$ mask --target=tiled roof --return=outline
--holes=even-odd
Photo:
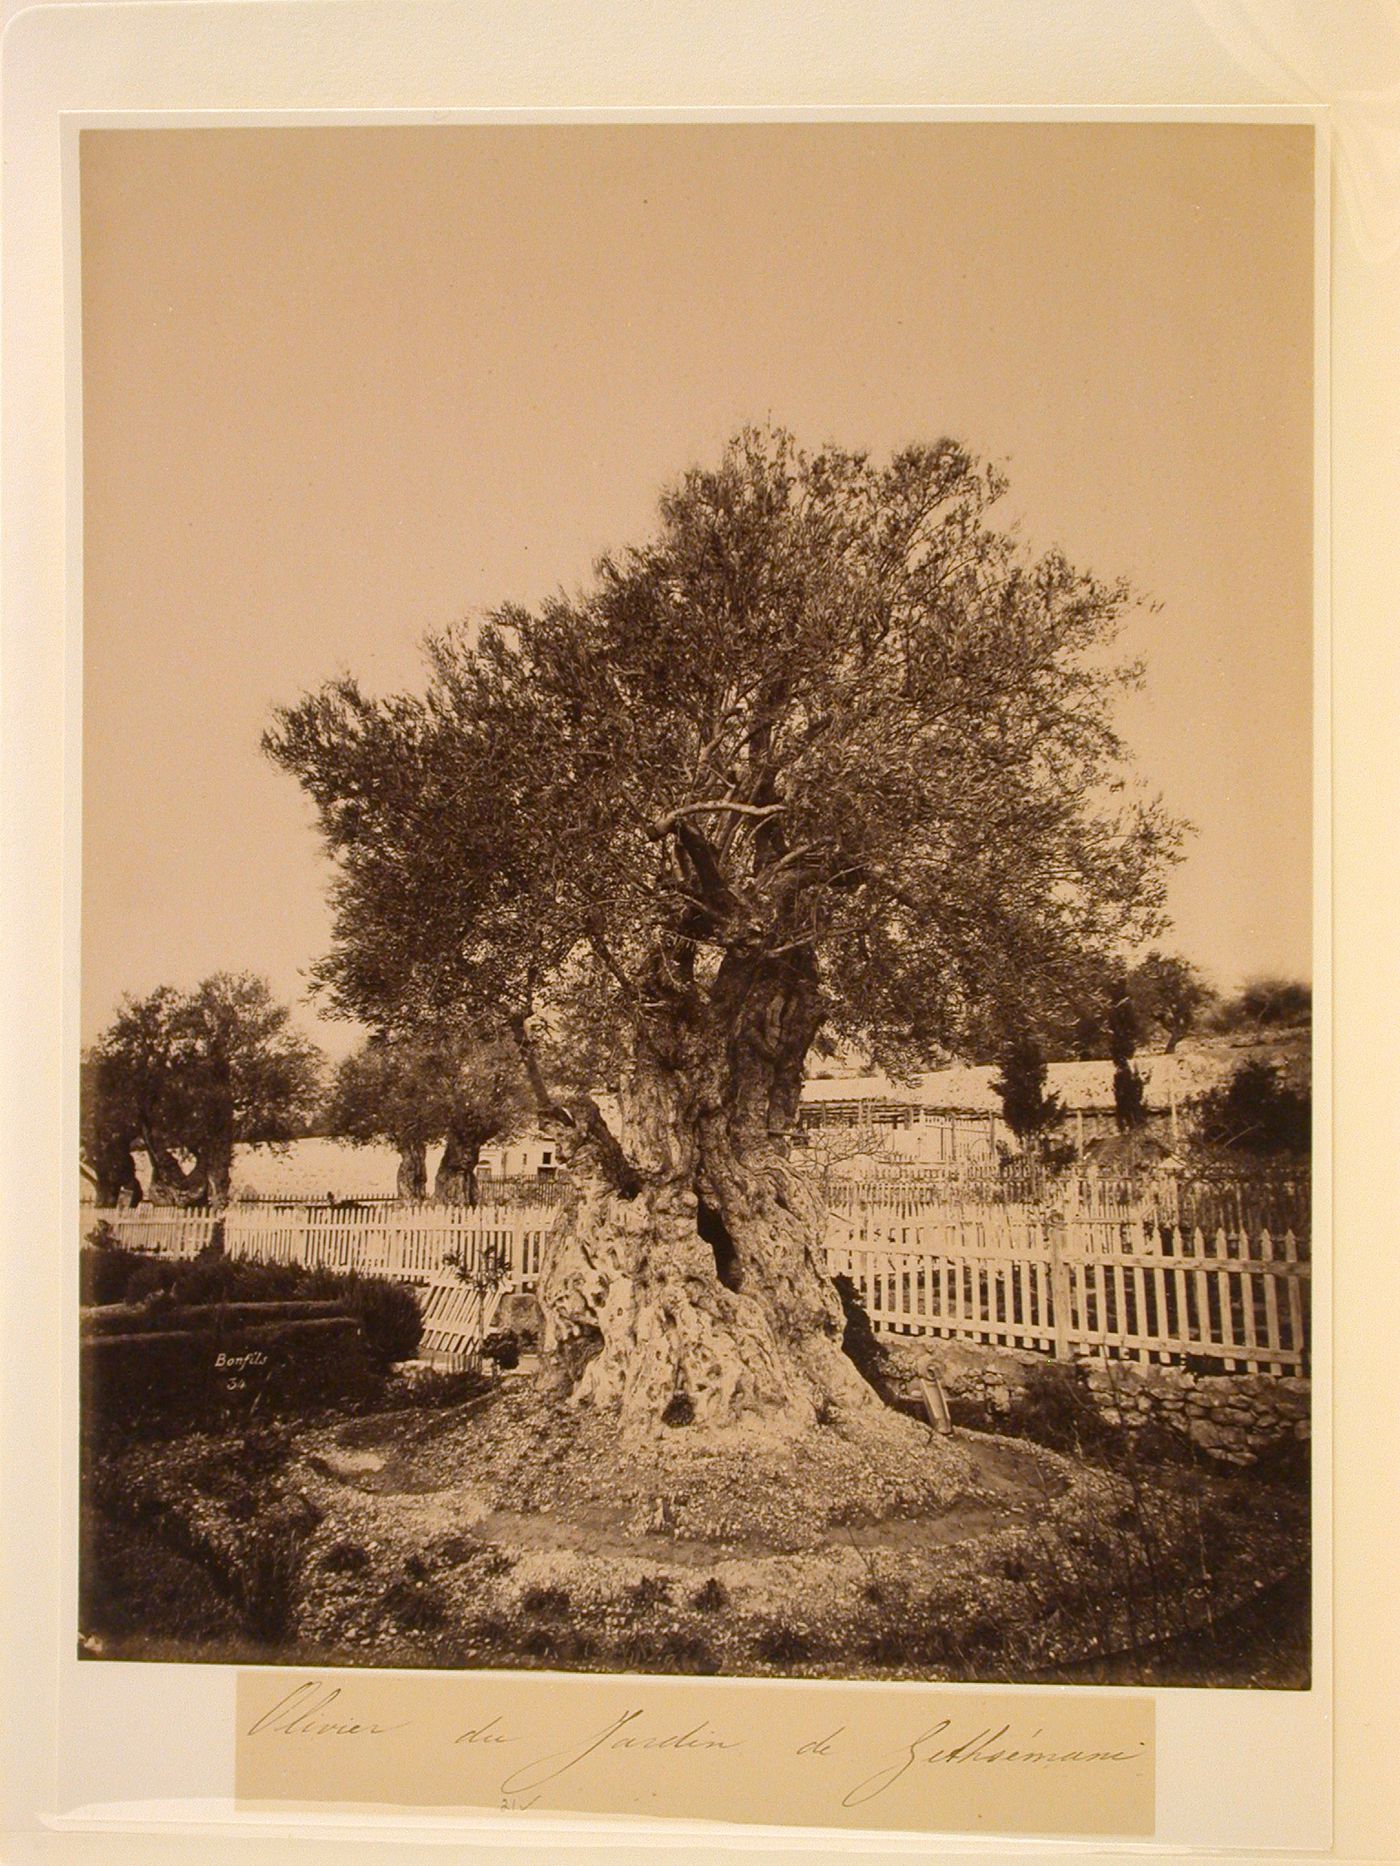
[[[399,1156],[394,1148],[381,1144],[355,1145],[346,1141],[320,1137],[299,1140],[280,1150],[267,1146],[241,1146],[236,1149],[232,1177],[232,1196],[319,1200],[332,1193],[337,1199],[391,1197],[395,1195]],[[441,1151],[439,1147],[429,1151],[430,1174]]]

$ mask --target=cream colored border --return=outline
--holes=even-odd
[[[8,1198],[25,1159],[25,1251],[7,1262],[8,1317],[25,1314],[5,1353],[9,1521],[54,1524],[55,1372],[33,1345],[62,1312],[51,1268],[33,1240],[63,1236],[55,1112],[60,1081],[52,1018],[33,1008],[58,999],[56,861],[62,775],[74,775],[75,744],[61,752],[62,680],[57,648],[61,576],[56,344],[59,267],[54,115],[65,104],[111,109],[171,101],[276,106],[390,101],[400,107],[541,94],[585,100],[695,95],[751,101],[778,68],[819,110],[832,100],[831,72],[847,73],[846,96],[1033,96],[1061,104],[1084,92],[1085,57],[1102,96],[1144,98],[1142,65],[1123,61],[1121,20],[1100,9],[1101,57],[1092,38],[1061,45],[1058,70],[1045,64],[1046,17],[1027,6],[1040,36],[989,48],[963,18],[961,61],[912,9],[899,9],[903,31],[826,14],[815,33],[821,57],[772,62],[784,45],[749,16],[747,78],[710,29],[688,36],[674,17],[660,47],[643,32],[599,30],[539,47],[515,17],[515,81],[502,76],[512,35],[504,15],[434,6],[406,14],[348,5],[335,8],[60,8],[22,18],[7,47],[7,197],[6,758],[12,761],[6,793],[10,861],[22,861],[31,908],[8,951],[6,1013],[12,1063],[24,1059],[26,1096],[10,1110]],[[1339,1683],[1338,1858],[1383,1857],[1389,1772],[1368,1772],[1364,1705],[1383,1709],[1385,1612],[1365,1565],[1387,1547],[1357,1507],[1395,1505],[1368,1472],[1393,1468],[1394,1418],[1368,1404],[1384,1336],[1369,1325],[1394,1287],[1393,1258],[1369,1243],[1358,1218],[1388,1214],[1388,1151],[1366,1146],[1364,1042],[1356,1021],[1375,1008],[1376,972],[1358,978],[1357,935],[1368,934],[1371,965],[1383,952],[1385,887],[1363,873],[1368,820],[1356,729],[1374,735],[1382,719],[1387,642],[1358,628],[1385,583],[1385,480],[1357,468],[1384,433],[1385,389],[1369,346],[1384,334],[1384,281],[1345,271],[1340,241],[1338,282],[1353,332],[1339,347],[1338,404],[1347,417],[1337,458],[1351,502],[1338,522],[1340,617],[1336,670],[1347,730],[1339,742],[1339,909],[1351,949],[1339,955],[1337,979],[1351,1054],[1340,1099],[1352,1177],[1341,1201],[1345,1252],[1338,1319],[1348,1335],[1335,1402],[1343,1446],[1336,1495],[1342,1521],[1339,1623],[1352,1622]],[[11,1650],[28,1658],[28,1717],[8,1720],[31,1810],[51,1809],[52,1680],[58,1593],[38,1559],[27,1564],[24,1617],[6,1628]],[[1307,1767],[1277,1730],[1256,1759],[1233,1755],[1219,1791],[1226,1815],[1271,1794],[1256,1767],[1273,1748],[1284,1781]],[[166,1762],[189,1776],[199,1760],[201,1724],[186,1722],[184,1681],[152,1667],[147,1675],[164,1702]],[[108,1755],[110,1786],[124,1781],[119,1707],[109,1692],[66,1730],[64,1748]],[[1183,83],[1182,43],[1169,37],[1157,69],[1158,94],[1234,103],[1248,89],[1216,66]],[[879,84],[870,81],[872,44],[888,62]],[[1213,1739],[1198,1725],[1191,1740],[1204,1761]],[[24,1460],[16,1457],[15,1421],[25,1424]],[[46,1528],[27,1547],[41,1554],[52,1535]],[[641,52],[655,63],[638,83]],[[1385,1136],[1372,1111],[1371,1140]]]
[[[1325,1739],[1325,1709],[1330,1695],[1329,1586],[1327,1522],[1328,1475],[1324,1433],[1322,1454],[1317,1458],[1314,1683],[1311,1694],[1158,1693],[1158,1835],[1196,1846],[1324,1844],[1328,1834],[1330,1784]],[[401,123],[414,113],[368,111],[353,113],[179,113],[67,114],[62,121],[66,226],[77,228],[77,139],[82,130],[127,125],[233,125],[356,122]],[[70,326],[67,380],[70,392],[68,618],[70,643],[81,634],[81,494],[79,412],[81,358]],[[1320,1349],[1315,1358],[1315,1405],[1319,1422],[1328,1416],[1326,1226],[1316,1246],[1315,1328]],[[475,121],[656,120],[665,115],[732,121],[730,112],[532,112],[469,113]],[[542,1678],[522,1680],[538,1702],[537,1716],[561,1746],[581,1737],[590,1722],[590,1713],[574,1710],[563,1720],[557,1705],[563,1694]],[[825,1688],[824,1698],[838,1697],[842,1707],[827,1720],[875,1721],[871,1694],[916,1700],[918,1686],[844,1684]],[[198,1698],[209,1716],[209,1748],[219,1747],[218,1717],[233,1717],[220,1698],[216,1714],[209,1674],[220,1680],[219,1689],[233,1676],[221,1668],[207,1668],[202,1682],[188,1690],[191,1716]],[[1265,1780],[1272,1757],[1284,1752],[1307,1767],[1283,1772],[1268,1792],[1242,1800],[1229,1793],[1238,1773]],[[93,1697],[92,1666],[65,1666],[59,1705],[76,1717]],[[804,1705],[819,1698],[816,1689],[795,1684],[778,1687],[784,1720],[808,1715]],[[1326,821],[1328,753],[1324,706],[1319,712],[1318,753],[1320,820]],[[1318,661],[1327,668],[1325,548],[1319,548]],[[681,1680],[644,1680],[638,1700],[660,1706],[676,1699]],[[735,1694],[733,1684],[691,1683],[682,1717],[698,1714],[698,1700]],[[139,1716],[141,1672],[102,1693],[120,1697],[126,1716]],[[66,822],[70,899],[78,896],[78,836],[75,810]],[[1308,113],[1212,112],[1215,120],[1308,121]],[[68,304],[77,304],[79,253],[71,236],[64,245]],[[1123,120],[1134,115],[1197,121],[1197,112],[1134,113],[1072,112],[1077,119]],[[849,121],[874,117],[938,119],[940,111],[868,111],[849,112]],[[791,119],[812,114],[830,120],[845,114],[832,111],[805,113],[768,110],[742,112],[745,118]],[[70,1470],[67,1498],[68,1549],[76,1547],[76,1494]],[[1321,264],[1319,344],[1325,362],[1326,266]],[[1320,925],[1326,926],[1328,891],[1325,858],[1319,857]],[[72,1335],[66,1332],[65,1389],[75,1389]],[[1000,120],[1051,119],[1072,113],[998,112]],[[172,1687],[163,1684],[144,1718],[154,1725]],[[71,1562],[65,1562],[70,1610],[76,1601],[76,1577]],[[1069,1831],[1092,1832],[1098,1823],[1091,1809]],[[1319,1161],[1319,1204],[1326,1207],[1326,1157]],[[64,976],[72,981],[79,967],[76,944],[69,953]],[[1326,133],[1319,135],[1319,177],[1326,177]],[[1076,1695],[1087,1704],[1105,1693],[1083,1689]],[[464,112],[442,112],[434,120],[463,121]],[[978,1695],[978,1687],[951,1687],[952,1694]],[[72,1794],[86,1806],[92,1795],[75,1786]],[[607,1688],[600,1679],[594,1694],[601,1704]],[[1195,1754],[1202,1733],[1209,1738],[1204,1754]],[[79,688],[70,684],[69,695],[76,711]],[[1320,205],[1320,237],[1326,226],[1325,205]],[[65,1158],[76,1157],[76,1145],[65,1149]],[[1319,203],[1325,204],[1325,185],[1319,185]],[[964,120],[984,113],[958,112]]]

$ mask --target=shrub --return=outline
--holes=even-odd
[[[144,1302],[155,1296],[172,1296],[179,1265],[167,1260],[152,1258],[135,1266],[127,1281],[123,1300],[130,1303]]]
[[[232,1301],[236,1294],[248,1294],[248,1285],[255,1280],[254,1272],[257,1267],[226,1256],[222,1251],[204,1250],[192,1259],[179,1265],[172,1288],[180,1302],[193,1305]]]
[[[629,1602],[635,1610],[646,1610],[669,1601],[671,1588],[668,1578],[661,1575],[647,1575],[640,1578],[629,1591]]]
[[[358,1320],[368,1348],[384,1364],[412,1358],[417,1352],[423,1333],[422,1316],[414,1292],[405,1286],[382,1279],[357,1277],[349,1280],[343,1296],[346,1307]]]
[[[617,1643],[617,1654],[626,1669],[636,1671],[713,1673],[719,1668],[706,1639],[692,1632],[674,1628],[659,1632],[644,1628],[633,1628]]]
[[[195,1489],[206,1495],[222,1496],[233,1487],[274,1476],[285,1467],[291,1450],[291,1436],[285,1428],[268,1426],[250,1429],[235,1443],[219,1443],[190,1467],[189,1479]]]
[[[344,1276],[320,1265],[304,1270],[304,1284],[301,1293],[308,1299],[336,1299],[341,1294],[345,1280]]]
[[[364,1574],[371,1567],[371,1559],[368,1552],[362,1544],[347,1540],[340,1540],[333,1544],[323,1555],[320,1565],[326,1572],[353,1575]]]
[[[1212,1022],[1216,1029],[1228,1033],[1243,1029],[1291,1026],[1307,1022],[1312,1012],[1312,988],[1303,981],[1262,975],[1248,981],[1240,992],[1220,1006]]]
[[[297,1596],[307,1530],[304,1524],[265,1511],[251,1526],[221,1539],[168,1498],[127,1473],[113,1472],[92,1486],[93,1500],[113,1518],[128,1525],[139,1526],[168,1552],[197,1565],[237,1613],[245,1631],[260,1640],[282,1643],[295,1631]]]
[[[80,1252],[80,1302],[85,1306],[114,1304],[125,1300],[127,1288],[132,1275],[140,1268],[154,1261],[149,1257],[112,1244],[91,1243]]]
[[[252,1525],[237,1550],[233,1567],[233,1593],[246,1627],[253,1636],[280,1644],[295,1631],[298,1585],[302,1569],[305,1531],[283,1522],[258,1522]]]
[[[691,1603],[693,1607],[702,1612],[715,1612],[724,1608],[728,1603],[728,1593],[722,1582],[712,1575],[692,1596]]]
[[[403,1630],[412,1632],[436,1630],[445,1623],[448,1612],[448,1602],[441,1589],[431,1583],[407,1577],[391,1582],[383,1595],[383,1607]]]
[[[494,1364],[499,1371],[510,1371],[518,1366],[520,1354],[520,1341],[513,1331],[502,1330],[488,1333],[482,1342],[480,1353],[482,1360]]]
[[[79,1625],[86,1633],[99,1635],[149,1634],[157,1626],[163,1638],[191,1642],[226,1641],[240,1632],[238,1617],[230,1601],[198,1563],[165,1547],[150,1529],[118,1520],[90,1507],[83,1511],[79,1582]]]
[[[570,1598],[566,1590],[556,1587],[537,1587],[529,1587],[521,1597],[521,1606],[523,1611],[534,1614],[551,1615],[566,1612],[570,1606]]]
[[[474,1371],[451,1372],[440,1370],[430,1370],[418,1376],[403,1391],[403,1404],[426,1409],[445,1408],[462,1404],[486,1391],[482,1377]]]
[[[183,1301],[261,1301],[314,1299],[318,1293],[310,1287],[316,1274],[300,1263],[279,1263],[244,1257],[229,1257],[217,1251],[203,1252],[185,1268],[185,1278],[176,1282],[176,1291]],[[325,1294],[321,1299],[342,1297],[349,1278],[328,1274]]]
[[[663,1669],[712,1674],[718,1670],[718,1663],[706,1639],[699,1634],[683,1629],[669,1629],[661,1635],[660,1656]]]
[[[1122,1428],[1111,1425],[1099,1412],[1076,1374],[1070,1368],[1036,1364],[1028,1370],[1026,1381],[1008,1413],[998,1418],[977,1421],[1007,1435],[1024,1438],[1055,1450],[1101,1459],[1122,1446]],[[960,1424],[966,1411],[965,1405],[950,1408]]]
[[[583,1629],[571,1627],[554,1629],[553,1642],[554,1654],[558,1660],[577,1664],[586,1663],[597,1658],[599,1651],[599,1641],[594,1635]]]
[[[902,1627],[881,1626],[866,1639],[862,1647],[863,1656],[871,1663],[884,1667],[894,1667],[903,1664],[909,1656],[907,1629]]]
[[[1311,1146],[1311,1102],[1308,1092],[1287,1088],[1273,1067],[1258,1061],[1242,1064],[1226,1083],[1194,1099],[1191,1105],[1196,1121],[1198,1139],[1207,1145],[1239,1153],[1260,1155],[1305,1154]]]
[[[760,1630],[755,1643],[756,1654],[767,1663],[788,1664],[802,1662],[810,1656],[810,1644],[807,1638],[787,1621],[779,1619],[770,1622]]]

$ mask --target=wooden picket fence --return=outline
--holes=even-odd
[[[129,1210],[88,1210],[84,1225],[105,1223],[119,1246],[187,1258],[221,1240],[225,1253],[269,1262],[296,1263],[426,1285],[441,1278],[449,1255],[463,1264],[468,1282],[477,1271],[494,1273],[497,1266],[510,1287],[528,1289],[537,1282],[552,1214],[520,1206],[464,1208],[399,1205],[360,1210],[319,1206],[228,1206],[222,1213],[142,1206]]]
[[[421,1295],[423,1330],[419,1351],[421,1357],[434,1362],[445,1371],[464,1371],[479,1365],[481,1345],[486,1335],[488,1318],[496,1298],[482,1289],[469,1286],[456,1276],[430,1282]]]
[[[1138,1213],[1130,1220],[1002,1210],[909,1218],[900,1209],[869,1206],[854,1221],[833,1214],[827,1245],[828,1269],[851,1279],[877,1331],[929,1335],[1043,1352],[1061,1359],[1085,1354],[1142,1361],[1200,1361],[1224,1371],[1300,1374],[1307,1371],[1310,1265],[1305,1244],[1294,1231],[1244,1233],[1165,1224]]]
[[[986,1201],[924,1181],[852,1180],[831,1199],[826,1268],[851,1280],[878,1331],[955,1338],[1067,1357],[1086,1353],[1139,1360],[1198,1361],[1225,1370],[1300,1374],[1308,1369],[1309,1265],[1306,1184],[1132,1186],[1083,1178],[1059,1185],[1056,1207],[1020,1200]],[[219,1215],[176,1207],[85,1212],[84,1227],[104,1222],[117,1243],[166,1255],[192,1256],[219,1239],[230,1255],[322,1266],[405,1281],[425,1292],[442,1353],[469,1354],[487,1322],[492,1290],[533,1288],[557,1209],[514,1203],[468,1209],[400,1205],[363,1208],[232,1206]]]

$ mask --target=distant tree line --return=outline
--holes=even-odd
[[[314,1133],[393,1146],[399,1152],[398,1195],[411,1200],[427,1197],[427,1148],[443,1144],[432,1196],[448,1204],[475,1204],[481,1149],[514,1130],[526,1113],[527,1089],[515,1048],[499,1037],[444,1029],[375,1033],[328,1075],[320,1050],[292,1027],[290,1008],[276,1002],[267,982],[250,974],[218,973],[186,993],[166,985],[142,997],[129,997],[81,1061],[81,1156],[94,1175],[99,1206],[138,1202],[222,1206],[230,1197],[234,1148],[241,1144],[282,1145]],[[150,1164],[144,1191],[134,1157],[139,1151]]]
[[[282,1145],[313,1132],[392,1147],[398,1152],[397,1196],[418,1201],[428,1197],[427,1149],[442,1144],[431,1197],[448,1204],[476,1204],[481,1151],[529,1121],[533,1097],[517,1047],[508,1034],[425,1027],[375,1032],[327,1076],[320,1052],[291,1026],[289,1008],[276,1003],[267,982],[248,974],[218,973],[186,993],[169,986],[124,1002],[115,1019],[82,1059],[82,1155],[96,1178],[99,1205],[138,1201],[143,1195],[133,1155],[141,1150],[151,1165],[145,1196],[155,1203],[223,1204],[230,1195],[233,1148],[242,1143]],[[1157,1042],[1168,1055],[1190,1033],[1263,1034],[1296,1026],[1311,1016],[1311,988],[1301,981],[1261,975],[1224,999],[1187,960],[1155,950],[1135,966],[1096,980],[1059,1019],[1007,1020],[998,1038],[984,1037],[981,1060],[996,1060],[1004,1120],[1022,1145],[1053,1167],[1068,1159],[1063,1102],[1045,1088],[1050,1057],[1112,1060],[1117,1126],[1129,1134],[1147,1119],[1144,1082],[1133,1060],[1142,1045]],[[1310,1143],[1310,1098],[1283,1083],[1274,1068],[1254,1060],[1190,1106],[1197,1140],[1208,1148],[1266,1155],[1305,1152]],[[606,1033],[581,1026],[569,1043],[553,1042],[549,1060],[552,1079],[588,1082],[606,1062]]]
[[[1001,1098],[1004,1120],[1023,1147],[1051,1166],[1063,1163],[1071,1151],[1060,1134],[1067,1113],[1059,1097],[1045,1091],[1050,1057],[1112,1061],[1115,1118],[1120,1132],[1131,1134],[1148,1120],[1144,1082],[1132,1059],[1151,1044],[1170,1056],[1187,1035],[1262,1036],[1306,1023],[1311,1015],[1311,987],[1301,981],[1266,975],[1250,979],[1232,996],[1221,996],[1187,959],[1155,950],[1132,967],[1104,970],[1052,1014],[1014,1019],[985,1041],[982,1059],[1000,1065],[992,1086]],[[1289,1088],[1272,1065],[1256,1060],[1243,1064],[1224,1085],[1194,1100],[1189,1107],[1198,1143],[1204,1147],[1264,1154],[1306,1151],[1310,1143],[1310,1101],[1306,1092]]]

